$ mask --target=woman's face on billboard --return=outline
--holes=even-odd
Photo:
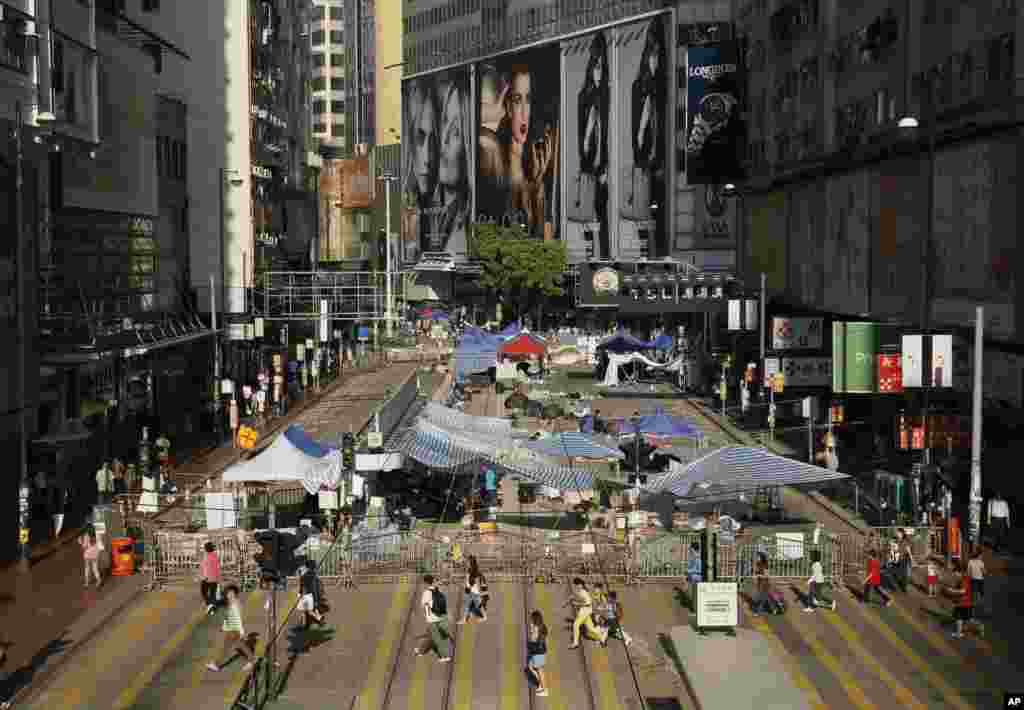
[[[463,122],[462,111],[459,92],[454,90],[448,90],[442,112],[441,135],[441,145],[439,171],[439,181],[442,185],[451,186],[459,184],[465,177],[462,173],[465,162],[465,145],[462,126]]]
[[[600,85],[602,80],[605,69],[604,62],[604,56],[602,53],[598,53],[594,58],[592,62],[592,80],[595,85]]]
[[[519,144],[525,144],[528,134],[530,118],[532,97],[531,92],[531,79],[529,73],[521,72],[513,76],[508,96],[508,114],[511,125],[511,132],[513,141]]]
[[[433,191],[434,175],[434,167],[437,156],[435,154],[437,142],[436,137],[438,118],[435,114],[434,103],[423,95],[419,108],[419,112],[414,124],[413,146],[414,150],[414,171],[419,194],[425,196]]]
[[[652,75],[657,75],[659,67],[659,63],[661,47],[661,39],[652,25],[647,32],[647,53],[648,69]]]

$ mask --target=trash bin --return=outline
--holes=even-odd
[[[135,546],[133,538],[126,538],[121,537],[115,538],[111,541],[112,558],[112,569],[111,574],[114,576],[130,576],[134,574],[135,568]]]

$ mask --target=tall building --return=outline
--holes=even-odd
[[[348,49],[346,39],[343,0],[313,0],[310,40],[311,54],[310,86],[312,94],[312,136],[323,145],[335,145],[343,148],[348,145],[347,124],[347,75]]]

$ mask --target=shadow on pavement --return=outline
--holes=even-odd
[[[30,659],[27,663],[11,672],[0,682],[0,702],[9,700],[22,688],[30,685],[38,672],[45,666],[48,660],[63,653],[73,644],[73,640],[67,639],[63,633],[59,638],[52,641],[45,646]]]

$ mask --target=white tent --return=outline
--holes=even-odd
[[[316,494],[323,485],[333,490],[338,487],[341,479],[341,453],[335,450],[322,457],[316,457],[306,454],[291,442],[287,436],[280,434],[273,443],[257,456],[247,461],[228,467],[223,476],[224,482],[298,482],[311,494]]]

